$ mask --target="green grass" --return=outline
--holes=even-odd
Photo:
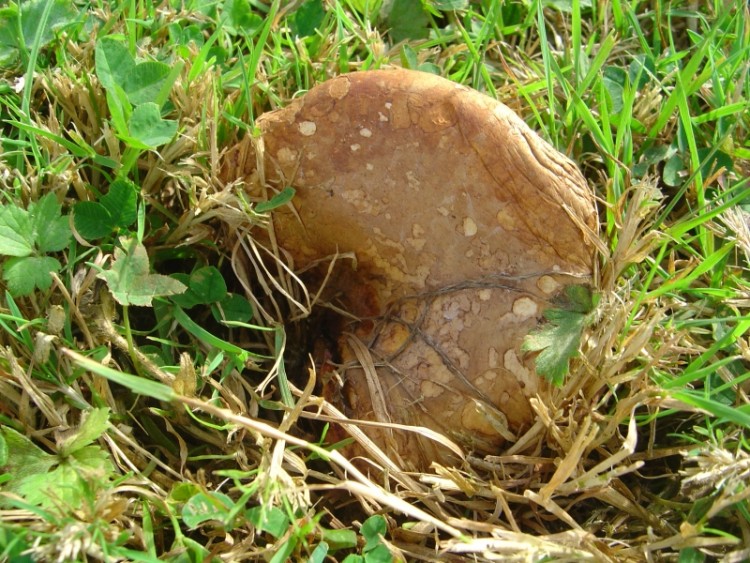
[[[0,395],[0,561],[184,561],[259,560],[360,561],[437,560],[448,551],[458,560],[546,558],[550,560],[747,559],[750,536],[749,290],[750,232],[750,15],[746,2],[536,0],[511,2],[444,0],[249,2],[74,2],[70,0],[32,0],[0,7]],[[309,311],[313,297],[288,271],[252,269],[253,236],[294,193],[287,190],[269,202],[252,201],[222,168],[224,151],[256,133],[255,119],[331,76],[390,65],[433,72],[501,99],[551,143],[578,163],[600,202],[601,243],[596,305],[564,382],[539,409],[544,424],[524,444],[437,474],[407,475],[392,466],[388,478],[368,478],[330,443],[327,426],[307,422],[322,407],[313,382],[286,369],[306,353],[287,320]]]

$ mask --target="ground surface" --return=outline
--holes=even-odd
[[[750,558],[748,338],[750,231],[748,225],[750,13],[746,2],[467,1],[463,0],[305,2],[84,2],[33,0],[0,8],[0,256],[3,288],[0,317],[0,559],[15,561],[195,561],[602,560],[742,561]],[[422,475],[392,471],[369,478],[340,454],[324,423],[342,417],[317,395],[320,382],[304,379],[309,341],[302,317],[315,311],[314,296],[281,266],[283,255],[257,260],[270,216],[294,195],[284,189],[269,201],[255,201],[224,166],[231,147],[253,138],[255,118],[340,73],[393,66],[430,71],[504,101],[547,141],[577,162],[598,199],[602,238],[593,298],[533,333],[546,356],[540,368],[560,384],[534,404],[537,425],[495,456],[470,457],[460,467],[434,467]]]

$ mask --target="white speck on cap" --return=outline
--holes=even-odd
[[[299,123],[298,128],[301,134],[305,136],[311,136],[315,134],[317,129],[316,123],[311,121],[304,121]]]
[[[535,301],[528,297],[522,297],[514,301],[512,308],[514,314],[519,317],[524,318],[528,318],[534,316],[538,310],[538,306]]]
[[[465,236],[471,237],[477,234],[478,229],[477,225],[473,219],[469,217],[465,217],[463,220],[463,231]]]

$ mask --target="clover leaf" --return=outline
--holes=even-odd
[[[121,248],[116,248],[114,252],[114,261],[110,269],[99,273],[98,277],[106,282],[115,300],[122,305],[151,306],[153,298],[179,294],[185,292],[187,288],[184,284],[177,280],[168,276],[150,273],[150,266],[146,248],[135,238],[121,237],[120,242]]]

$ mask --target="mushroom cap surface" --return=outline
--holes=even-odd
[[[478,452],[495,452],[502,443],[527,428],[534,420],[529,401],[546,383],[536,375],[532,358],[521,354],[522,338],[539,323],[543,311],[568,283],[579,283],[592,273],[595,252],[582,228],[597,232],[595,198],[575,165],[532,131],[505,105],[480,93],[431,74],[405,70],[381,70],[346,74],[318,85],[283,108],[266,114],[256,121],[262,133],[264,180],[272,185],[291,185],[298,191],[290,206],[275,213],[273,226],[279,242],[300,270],[338,253],[354,253],[357,262],[340,262],[326,293],[341,308],[362,320],[343,324],[339,340],[344,384],[339,400],[352,418],[426,426]],[[451,462],[446,449],[416,433],[365,427],[367,433],[407,466],[422,468],[434,460]]]

